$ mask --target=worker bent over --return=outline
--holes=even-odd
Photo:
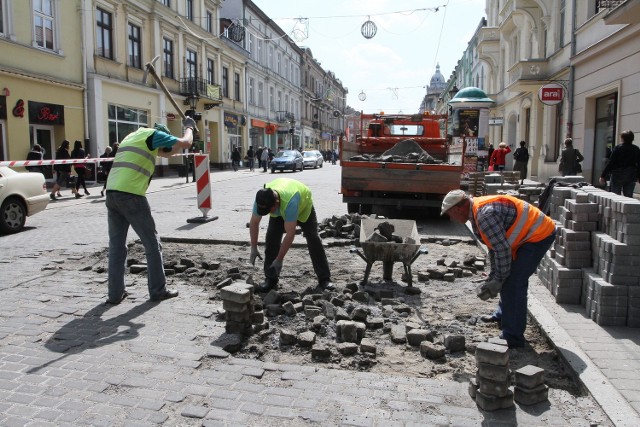
[[[501,322],[501,338],[506,340],[510,348],[523,347],[525,343],[524,332],[526,328],[528,279],[536,270],[541,260],[554,241],[556,232],[554,221],[533,205],[511,196],[502,195],[471,198],[463,190],[453,190],[446,195],[443,201],[441,215],[447,213],[452,221],[462,223],[471,222],[473,231],[489,249],[491,270],[486,282],[478,288],[478,297],[484,300],[500,295],[499,307],[491,316],[483,316],[481,320]]]
[[[296,233],[296,225],[300,225],[306,239],[310,257],[321,288],[326,289],[333,289],[335,285],[331,284],[329,266],[325,251],[318,233],[318,227],[316,213],[314,208],[310,188],[293,179],[281,178],[268,183],[257,192],[250,222],[250,241],[251,247],[250,262],[255,265],[255,258],[262,258],[258,250],[259,225],[263,215],[270,214],[265,243],[265,255],[264,264],[265,282],[256,288],[258,292],[266,292],[276,287],[283,264],[284,258],[292,244]]]

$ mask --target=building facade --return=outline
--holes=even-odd
[[[45,159],[55,158],[55,152],[63,140],[80,140],[86,142],[88,124],[84,106],[87,96],[83,71],[83,60],[82,51],[83,43],[78,2],[74,1],[46,0],[34,2],[11,0],[1,0],[0,5],[0,111],[0,160],[16,160],[25,159],[32,146],[37,143],[45,149]],[[50,167],[44,172],[48,180],[52,180],[52,171]],[[91,140],[87,146],[96,149]]]

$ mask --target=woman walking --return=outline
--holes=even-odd
[[[82,163],[74,164],[74,169],[77,175],[75,187],[75,198],[81,198],[82,196],[79,191],[80,187],[82,186],[85,196],[90,194],[87,189],[85,180],[87,171],[88,170],[86,164]],[[74,148],[71,154],[71,158],[76,159],[83,159],[87,158],[85,151],[82,146],[82,141],[76,140],[74,144]]]

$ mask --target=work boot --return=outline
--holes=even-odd
[[[327,280],[320,282],[319,287],[324,290],[330,290],[328,291],[335,290],[335,286],[330,280]]]
[[[259,293],[265,293],[269,292],[269,291],[277,288],[277,284],[267,279],[266,280],[255,287],[255,291]]]

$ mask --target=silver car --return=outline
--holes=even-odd
[[[315,169],[319,167],[323,167],[323,162],[324,160],[322,154],[317,150],[309,150],[303,152],[303,157],[304,167],[312,167]]]
[[[50,199],[46,187],[45,179],[42,173],[36,172],[17,172],[8,167],[0,166],[0,233],[6,234],[15,233],[23,229],[26,221],[26,216],[31,216],[46,209]]]

